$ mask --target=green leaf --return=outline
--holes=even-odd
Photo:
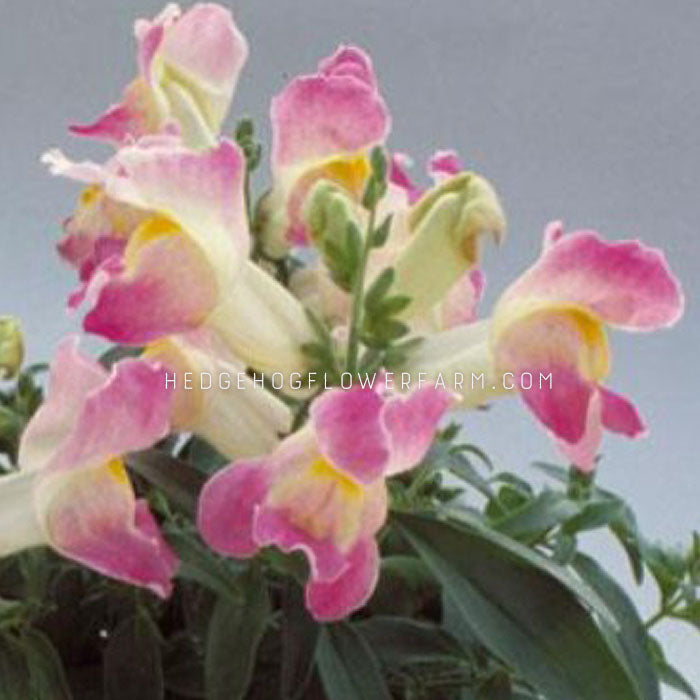
[[[200,471],[208,475],[213,474],[231,461],[230,459],[220,453],[218,450],[205,440],[194,435],[187,443],[185,449],[188,460]],[[179,458],[184,457],[183,452],[179,452]]]
[[[370,210],[375,208],[377,203],[381,197],[381,188],[376,179],[372,176],[370,176],[365,187],[362,198],[362,204],[365,208]]]
[[[577,553],[577,538],[573,535],[569,535],[560,531],[557,533],[554,545],[554,549],[552,555],[553,560],[562,565],[569,565]]]
[[[328,700],[392,700],[382,674],[379,663],[370,646],[358,631],[345,622],[323,627],[319,640],[316,657],[320,676]]]
[[[497,671],[480,684],[476,694],[477,700],[512,700],[512,686],[510,677],[505,671]]]
[[[583,601],[600,600],[588,588],[573,581],[566,571],[533,552],[474,522],[469,527],[440,521],[428,517],[402,513],[394,516],[399,528],[445,587],[446,594],[451,597],[459,614],[479,636],[484,645],[508,664],[524,679],[537,688],[550,700],[639,700],[633,681],[613,651]]]
[[[375,614],[380,614],[411,616],[424,606],[427,599],[435,595],[440,591],[437,583],[421,559],[411,556],[397,554],[382,557],[379,581],[368,603],[368,608]]]
[[[413,664],[464,661],[466,657],[464,649],[450,634],[433,624],[412,619],[392,616],[376,616],[353,625],[368,642],[379,659],[385,666],[398,668]]]
[[[391,230],[393,215],[389,214],[384,219],[378,228],[375,229],[372,241],[373,246],[378,248],[386,244]]]
[[[206,477],[191,464],[154,449],[128,454],[126,458],[127,466],[152,484],[160,489],[176,504],[186,512],[191,514],[195,512],[198,495],[204,483]]]
[[[3,598],[0,598],[0,627],[14,624],[21,612],[24,606],[23,602],[18,600],[7,600]]]
[[[532,466],[546,474],[561,483],[568,485],[569,481],[569,471],[560,466],[545,462],[536,461],[532,462]]]
[[[647,633],[634,605],[625,592],[592,558],[580,553],[574,559],[574,568],[597,592],[604,600],[614,615],[618,624],[618,630],[612,630],[618,641],[631,672],[631,676],[638,687],[639,697],[645,700],[661,700],[659,685],[654,669],[652,658],[648,651],[646,640]]]
[[[395,272],[393,268],[386,268],[375,279],[367,290],[364,297],[364,304],[367,311],[371,312],[376,308],[387,293],[394,282],[395,278]]]
[[[204,586],[218,595],[229,599],[232,604],[240,603],[242,599],[242,593],[236,577],[240,573],[242,565],[232,560],[219,557],[209,548],[200,541],[196,534],[170,528],[166,528],[165,532],[168,541],[176,552],[180,560],[180,564],[177,574],[178,578],[194,581]]]
[[[595,529],[605,526],[609,526],[612,522],[616,522],[620,517],[625,506],[624,503],[616,499],[607,499],[590,501],[584,505],[580,512],[566,522],[563,529],[569,534],[575,534],[579,532]]]
[[[580,507],[561,493],[546,490],[519,508],[509,513],[492,524],[495,529],[518,540],[530,543],[534,543],[553,528],[580,512]]]
[[[31,691],[29,670],[20,646],[17,641],[6,636],[0,636],[0,700],[28,700],[32,698]]]
[[[71,700],[72,698],[61,659],[50,640],[40,631],[33,629],[27,629],[22,636],[22,642],[25,652],[25,656],[31,679],[31,686],[36,698],[40,700]]]
[[[222,597],[218,600],[211,617],[208,630],[205,666],[205,681],[208,700],[239,700],[244,698],[250,684],[258,647],[269,620],[270,612],[270,604],[265,583],[254,564],[241,578],[241,587],[245,595],[245,600],[239,604],[232,604],[228,597]]]
[[[406,308],[411,302],[411,297],[404,295],[394,295],[390,296],[387,296],[380,301],[374,310],[375,315],[379,318],[390,317],[398,314]]]
[[[164,654],[164,673],[166,690],[174,692],[178,698],[205,698],[204,675],[203,661],[199,646],[194,638],[186,632],[178,633],[168,640],[166,650]]]
[[[643,560],[651,572],[656,582],[664,600],[669,599],[678,588],[686,572],[686,563],[682,554],[675,549],[651,542],[642,541],[640,549]]]
[[[370,163],[374,177],[380,182],[385,180],[387,175],[387,160],[385,152],[381,146],[375,146],[370,153]]]
[[[281,685],[280,689],[282,700],[295,700],[302,698],[312,674],[318,637],[321,629],[306,610],[302,588],[290,581],[286,587],[282,612],[282,652],[280,676]]]
[[[694,689],[678,670],[671,666],[666,659],[662,646],[655,638],[648,636],[647,640],[649,648],[658,676],[662,683],[684,694],[693,700],[697,700],[697,695]]]
[[[105,700],[122,700],[126,698],[133,700],[159,700],[164,698],[164,685],[160,644],[160,638],[153,622],[144,613],[138,613],[120,623],[111,637],[104,654],[104,688]]]

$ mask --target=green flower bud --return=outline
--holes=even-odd
[[[303,213],[303,221],[309,232],[310,238],[318,249],[334,280],[342,288],[348,290],[351,286],[360,261],[362,242],[362,237],[357,205],[344,190],[328,180],[321,180],[314,185],[306,200]]]
[[[22,364],[24,356],[24,347],[22,335],[18,320],[13,317],[3,315],[0,319],[0,379],[8,379],[16,376]]]
[[[414,315],[428,310],[441,301],[455,282],[479,261],[481,235],[490,232],[498,244],[504,236],[506,225],[505,216],[495,191],[485,179],[473,173],[465,172],[447,180],[424,195],[413,207],[408,218],[410,237],[393,265],[396,273],[396,285],[392,291],[410,296],[414,300],[403,315]]]

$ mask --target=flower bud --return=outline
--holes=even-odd
[[[304,205],[303,220],[312,241],[319,251],[324,262],[328,268],[334,281],[343,289],[350,290],[361,255],[363,227],[360,222],[358,206],[351,198],[347,192],[328,180],[320,180],[311,190]]]
[[[10,316],[2,316],[0,319],[0,379],[8,379],[16,376],[22,364],[24,356],[24,347],[22,335],[18,320]]]
[[[492,187],[485,179],[471,172],[465,172],[447,180],[424,195],[412,208],[408,221],[411,236],[395,262],[396,280],[394,292],[412,297],[413,301],[404,314],[414,315],[428,310],[443,299],[455,282],[479,261],[481,234],[491,233],[498,244],[505,234],[506,220],[498,198]]]

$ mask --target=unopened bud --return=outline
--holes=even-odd
[[[6,316],[0,317],[0,379],[8,379],[17,375],[22,364],[24,356],[24,347],[22,335],[19,323],[14,317]]]

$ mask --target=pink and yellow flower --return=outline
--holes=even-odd
[[[213,148],[195,151],[182,146],[174,136],[149,137],[119,150],[105,167],[89,163],[72,163],[56,150],[43,156],[53,172],[98,185],[110,201],[139,212],[135,228],[127,233],[122,250],[113,253],[94,268],[87,284],[73,300],[73,304],[85,299],[92,305],[84,320],[84,329],[119,343],[142,345],[174,335],[212,331],[220,337],[231,356],[262,371],[303,371],[305,363],[300,346],[311,338],[308,324],[300,303],[272,277],[248,259],[251,243],[244,199],[245,158],[236,144],[225,139]]]
[[[308,233],[302,219],[302,211],[308,193],[315,183],[324,178],[340,186],[354,199],[359,201],[370,173],[369,152],[373,146],[383,143],[389,131],[390,119],[387,108],[380,93],[370,58],[365,52],[355,46],[340,46],[334,54],[320,62],[316,73],[295,78],[272,100],[271,117],[273,135],[272,159],[273,189],[264,202],[264,242],[268,253],[275,256],[284,254],[290,245],[305,245],[309,243]]]
[[[333,389],[321,395],[311,404],[309,424],[283,441],[278,448],[265,458],[237,462],[213,476],[202,491],[197,522],[205,541],[216,551],[236,557],[251,557],[262,547],[273,544],[286,552],[300,550],[307,556],[311,573],[306,588],[306,605],[317,620],[340,619],[365,604],[377,583],[379,554],[375,536],[387,516],[386,478],[415,466],[423,458],[433,439],[437,424],[453,400],[450,393],[430,387],[421,389],[405,397],[384,395],[375,389],[357,387],[350,390]]]
[[[139,75],[125,88],[121,102],[111,107],[92,124],[71,126],[72,133],[109,141],[119,145],[128,143],[144,135],[173,130],[182,135],[183,142],[192,147],[213,146],[229,107],[238,78],[248,55],[247,42],[236,26],[230,11],[218,5],[206,3],[197,4],[183,14],[176,4],[171,3],[153,20],[138,19],[134,28],[138,46],[137,52]]]
[[[5,555],[33,546],[47,544],[62,555],[81,563],[105,575],[146,588],[163,597],[169,595],[177,562],[174,555],[162,537],[145,501],[136,499],[125,469],[122,454],[149,447],[167,434],[169,429],[170,397],[165,387],[163,370],[157,364],[126,358],[109,371],[77,351],[77,339],[68,339],[61,344],[51,367],[49,387],[46,400],[25,429],[19,451],[20,472],[0,478],[0,554]]]
[[[465,393],[465,403],[475,405],[492,395],[508,393],[509,385],[518,389],[523,402],[554,439],[561,452],[583,471],[592,471],[604,429],[635,438],[646,432],[644,424],[633,402],[603,385],[611,363],[605,326],[631,331],[649,331],[673,325],[682,315],[684,303],[681,288],[660,251],[635,241],[608,242],[594,231],[578,231],[565,236],[558,223],[545,230],[545,246],[540,259],[502,294],[489,321],[456,328],[427,339],[410,364],[427,372],[484,374],[482,388]],[[535,379],[530,389],[530,377],[522,379],[529,372]],[[536,379],[541,376],[552,378],[542,383]]]

